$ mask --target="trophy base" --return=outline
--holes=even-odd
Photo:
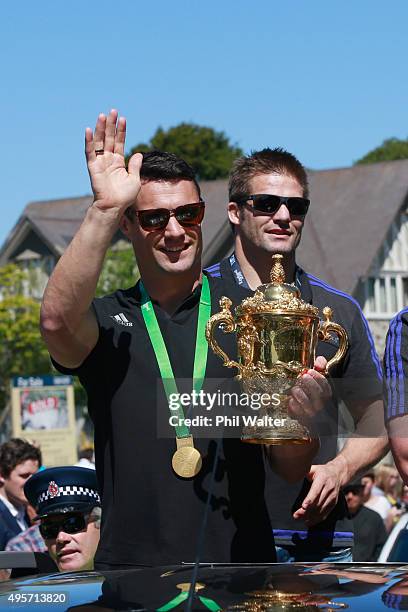
[[[310,433],[307,428],[302,425],[296,420],[285,417],[285,428],[280,428],[268,427],[250,426],[243,428],[241,438],[243,442],[254,444],[273,445],[306,444],[310,444],[312,439]]]

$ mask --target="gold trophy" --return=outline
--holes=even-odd
[[[272,260],[271,283],[260,285],[253,296],[246,299],[235,309],[235,318],[230,310],[232,303],[228,297],[222,297],[220,301],[221,311],[210,318],[206,327],[206,338],[212,350],[223,360],[226,367],[239,369],[237,377],[245,393],[251,396],[255,393],[267,400],[258,413],[257,424],[243,426],[242,440],[249,443],[268,444],[309,443],[311,438],[309,430],[301,423],[288,415],[289,391],[300,376],[314,365],[316,348],[319,339],[327,340],[333,332],[339,338],[339,347],[335,355],[327,364],[325,374],[343,358],[348,346],[347,334],[343,328],[331,320],[333,313],[329,307],[323,308],[324,322],[320,321],[318,308],[303,301],[297,288],[293,285],[285,283],[285,275],[282,263],[283,255],[273,255]],[[219,325],[225,333],[236,333],[239,362],[231,360],[214,338],[214,332]]]

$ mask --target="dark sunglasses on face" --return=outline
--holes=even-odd
[[[178,223],[184,227],[188,227],[201,224],[204,214],[205,204],[202,200],[200,202],[182,205],[177,207],[173,210],[163,208],[153,209],[149,209],[141,211],[136,211],[140,225],[144,230],[149,231],[162,230],[166,228],[171,216],[175,217]]]
[[[70,534],[78,533],[86,529],[89,515],[80,513],[76,513],[62,516],[60,520],[42,520],[39,527],[41,535],[46,539],[55,539],[60,531]]]
[[[256,211],[265,214],[273,214],[277,212],[282,204],[285,204],[292,216],[303,216],[307,213],[310,203],[309,199],[301,197],[287,197],[269,194],[252,194],[238,199],[237,202],[241,204],[246,204]],[[253,201],[252,205],[247,204],[248,200]]]

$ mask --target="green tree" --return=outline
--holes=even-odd
[[[22,375],[32,376],[45,374],[51,372],[51,365],[47,350],[40,335],[39,328],[39,316],[40,306],[38,302],[30,297],[25,297],[24,288],[28,275],[13,263],[0,268],[0,410],[4,409],[9,399],[10,385],[10,379],[15,376]]]
[[[123,241],[120,242],[108,249],[101,274],[97,285],[96,294],[98,297],[112,293],[119,288],[127,288],[133,286],[137,281],[140,275],[139,274],[133,250],[130,244]]]
[[[171,152],[181,157],[193,167],[200,180],[212,180],[227,177],[234,159],[242,155],[243,151],[236,145],[232,145],[224,132],[216,131],[212,128],[189,123],[182,123],[165,131],[159,126],[149,143],[142,143],[132,148],[129,157],[136,152],[144,152],[155,149]]]
[[[368,164],[385,161],[389,161],[403,159],[408,159],[408,139],[404,140],[393,138],[388,139],[384,140],[382,144],[368,153],[360,159],[355,162],[355,165],[362,164]]]

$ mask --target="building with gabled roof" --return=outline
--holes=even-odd
[[[408,304],[408,159],[331,170],[309,171],[311,202],[297,256],[299,265],[333,286],[354,296],[361,304],[374,332],[377,348],[382,352],[388,322],[395,313]],[[92,199],[91,195],[77,198],[53,200],[28,204],[0,250],[0,266],[12,261],[31,267],[36,266],[41,270],[41,289],[59,256],[63,253],[79,226]],[[227,196],[227,180],[203,181],[201,185],[207,213],[203,224],[204,252],[204,266],[208,266],[230,253],[233,247],[233,237],[226,214]],[[125,239],[119,231],[114,237],[113,242]]]

